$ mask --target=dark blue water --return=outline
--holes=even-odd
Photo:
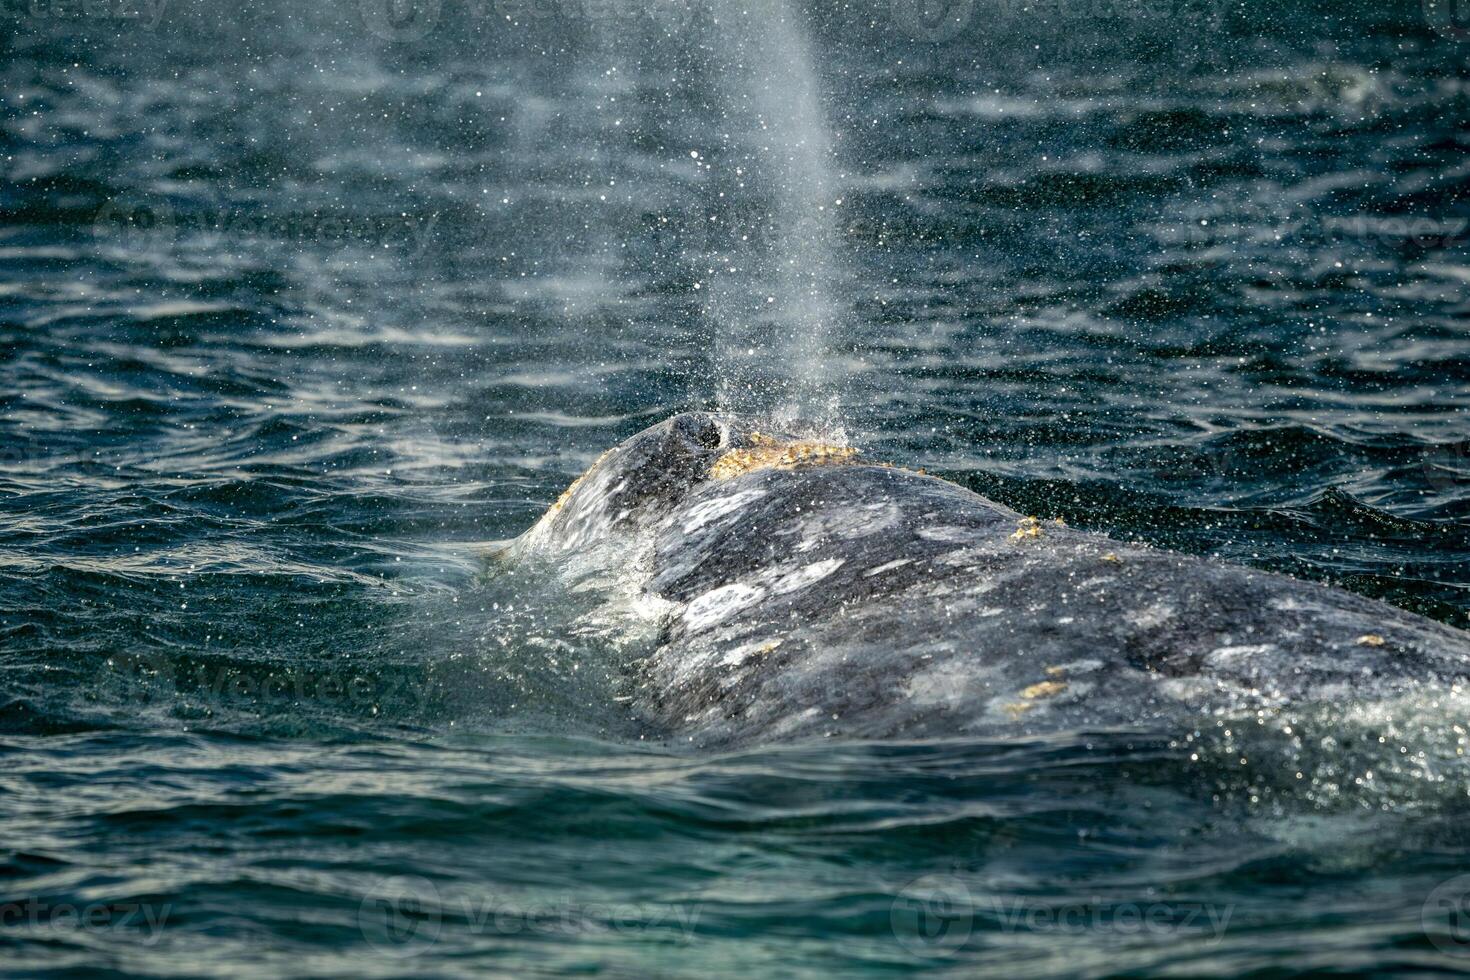
[[[0,32],[0,970],[49,975],[846,975],[932,969],[967,976],[1435,973],[1470,968],[1470,695],[1453,689],[1398,703],[1205,719],[1191,732],[1075,732],[1044,741],[790,746],[716,757],[690,755],[620,707],[627,669],[649,639],[537,569],[490,573],[487,547],[521,532],[600,451],[646,425],[692,406],[775,407],[798,376],[868,454],[930,469],[1028,513],[1342,585],[1462,627],[1470,610],[1470,37],[1436,4],[982,3],[724,7],[456,0],[398,4],[1,6]]]

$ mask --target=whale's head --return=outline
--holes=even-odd
[[[773,427],[750,417],[726,413],[688,412],[649,427],[605,453],[553,503],[541,519],[516,542],[521,550],[562,551],[578,548],[614,533],[652,525],[700,488],[763,468],[784,468],[844,461],[856,456],[856,450],[801,434],[804,426]]]

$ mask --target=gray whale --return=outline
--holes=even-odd
[[[1300,704],[1450,690],[1470,676],[1470,634],[1362,596],[1266,572],[1120,541],[1024,516],[947,481],[908,470],[864,462],[848,449],[804,442],[793,433],[761,433],[750,418],[690,412],[650,427],[606,453],[511,548],[512,555],[570,556],[598,548],[658,613],[657,641],[650,655],[633,665],[629,698],[638,715],[671,738],[717,747],[810,737],[915,738],[1149,728]]]

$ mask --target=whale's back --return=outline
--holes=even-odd
[[[1363,596],[1262,571],[1133,544],[1021,515],[949,482],[899,468],[865,463],[850,453],[789,453],[741,419],[693,414],[648,429],[608,454],[529,535],[538,547],[580,548],[593,535],[621,535],[628,541],[628,572],[666,610],[655,650],[635,667],[635,703],[643,715],[680,738],[714,745],[825,735],[889,738],[1173,725],[1202,713],[1243,712],[1311,701],[1391,697],[1422,685],[1454,686],[1470,672],[1470,639],[1464,633]]]

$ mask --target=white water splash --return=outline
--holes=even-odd
[[[842,197],[822,91],[802,17],[787,0],[746,0],[739,5],[711,0],[608,0],[593,24],[601,71],[594,95],[615,127],[604,138],[620,140],[635,134],[659,146],[645,158],[646,170],[674,178],[676,186],[648,190],[661,216],[659,233],[678,243],[674,253],[661,256],[686,271],[704,320],[712,328],[707,347],[713,368],[711,382],[719,408],[772,416],[780,424],[802,420],[829,437],[837,432],[838,380],[832,340],[844,312],[836,298],[843,273],[836,219]]]
[[[727,291],[713,290],[712,309],[722,334],[720,397],[722,407],[773,411],[779,417],[830,422],[836,403],[830,339],[840,311],[833,297],[839,266],[834,216],[840,197],[833,174],[833,143],[803,24],[784,0],[753,0],[716,17],[713,28],[718,65],[725,81],[730,117],[744,127],[744,150],[768,200],[767,235],[761,255],[751,256],[761,271],[758,282],[770,292],[730,296]],[[740,347],[754,332],[770,344],[748,368]]]

